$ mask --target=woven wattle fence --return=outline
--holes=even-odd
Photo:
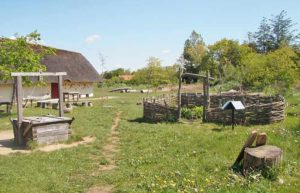
[[[231,124],[231,110],[221,110],[221,106],[226,102],[232,100],[241,101],[245,107],[245,110],[239,111],[235,111],[235,122],[239,124],[268,124],[281,121],[284,119],[284,114],[285,102],[283,97],[278,95],[276,96],[268,96],[257,94],[246,94],[234,92],[235,93],[222,93],[222,95],[210,95],[210,108],[207,114],[207,122],[223,123],[227,124]],[[197,106],[203,106],[204,102],[204,96],[201,94],[190,93],[186,93],[181,95],[182,100],[181,104],[186,107]]]
[[[233,92],[235,93],[222,93],[222,95],[210,95],[210,106],[209,110],[207,114],[207,122],[230,124],[231,122],[232,110],[221,110],[220,107],[228,101],[231,100],[241,101],[245,105],[245,110],[239,111],[235,111],[235,122],[238,124],[268,124],[284,120],[284,114],[285,102],[283,96],[268,96],[257,94],[248,94]],[[159,97],[151,98],[147,98],[143,100],[144,112],[144,118],[154,121],[163,121],[176,120],[178,114],[177,99],[177,95],[164,95]],[[200,93],[182,93],[181,96],[181,103],[183,107],[204,106],[204,96]]]
[[[154,122],[161,121],[176,121],[178,114],[177,102],[177,98],[176,95],[162,95],[164,96],[160,96],[153,98],[144,98],[143,103],[143,117],[149,120],[156,121]]]

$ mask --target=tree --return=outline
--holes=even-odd
[[[286,17],[287,13],[284,9],[280,14],[274,16],[270,19],[263,18],[261,22],[257,32],[251,33],[248,34],[249,38],[249,45],[256,49],[257,52],[262,53],[267,53],[275,50],[281,47],[286,45],[294,47],[299,43],[300,34],[295,32],[297,31],[293,28],[295,25],[291,19]]]
[[[147,61],[147,66],[144,68],[138,70],[134,73],[134,77],[131,81],[131,83],[139,85],[142,84],[146,84],[157,87],[158,85],[173,83],[177,81],[176,71],[177,67],[176,65],[165,67],[161,66],[161,60],[158,58],[153,57],[149,57]]]
[[[11,72],[26,72],[24,71],[30,72],[45,71],[46,67],[41,64],[41,59],[46,55],[54,54],[54,49],[49,48],[36,44],[40,39],[40,34],[36,31],[35,31],[25,36],[16,36],[16,39],[14,40],[2,38],[0,41],[0,79],[5,81],[11,79]]]
[[[200,70],[204,70],[204,65],[202,65],[203,59],[205,57],[206,53],[206,48],[203,39],[200,34],[199,34],[195,31],[193,31],[190,36],[185,42],[183,54],[183,58],[184,58],[186,62],[184,66],[187,72],[194,73],[198,74]],[[191,80],[191,78],[190,78],[186,81],[190,82]],[[193,81],[196,81],[198,79],[193,79]]]
[[[241,84],[241,80],[243,75],[243,70],[242,58],[248,54],[252,50],[246,45],[240,45],[238,41],[225,39],[216,42],[215,44],[208,46],[209,50],[207,55],[211,58],[208,65],[212,75],[217,76],[219,80],[223,85],[223,81],[235,81]]]
[[[244,70],[245,76],[243,80],[243,85],[248,88],[253,89],[257,91],[265,91],[272,94],[277,93],[283,94],[287,92],[291,89],[299,75],[297,72],[297,64],[295,60],[297,54],[291,47],[287,46],[286,47],[282,47],[273,52],[267,53],[268,54],[249,53],[243,60],[245,68]]]
[[[9,39],[5,38],[0,39],[0,80],[6,81],[11,79],[11,72],[32,72],[45,71],[46,67],[41,64],[41,60],[45,55],[49,55],[54,54],[54,49],[45,47],[36,43],[41,39],[40,34],[36,31],[24,36],[17,36],[16,34],[16,39],[14,40]],[[14,84],[12,99],[13,100],[15,93],[15,86]],[[24,80],[27,84],[30,83],[28,78]]]

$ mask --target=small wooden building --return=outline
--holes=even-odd
[[[66,72],[67,74],[63,79],[63,86],[62,91],[67,93],[74,92],[79,93],[80,98],[89,97],[93,97],[93,89],[94,83],[100,82],[100,77],[98,73],[93,66],[82,54],[75,52],[59,49],[55,49],[55,54],[53,55],[46,56],[42,59],[41,63],[46,66],[46,72]],[[23,91],[23,99],[29,98],[33,98],[38,100],[53,99],[58,98],[58,85],[57,78],[53,77],[45,77],[44,81],[47,83],[45,85],[41,86],[28,87],[24,86]],[[5,82],[0,81],[0,92],[1,94],[0,103],[10,102],[12,97],[13,89],[13,79]]]

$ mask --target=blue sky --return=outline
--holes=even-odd
[[[11,37],[16,33],[24,35],[36,30],[42,35],[43,42],[47,45],[63,49],[80,52],[90,61],[99,72],[101,71],[99,56],[99,51],[106,57],[105,69],[109,70],[121,67],[133,70],[146,66],[146,59],[152,56],[162,59],[162,65],[171,65],[178,59],[182,52],[184,43],[194,29],[202,35],[206,44],[211,44],[222,38],[230,38],[243,42],[247,37],[247,32],[256,30],[262,18],[278,14],[284,9],[296,24],[295,28],[299,30],[300,16],[299,8],[300,4],[299,0],[213,0],[209,1],[199,0],[104,0],[11,0],[0,0],[0,36]]]

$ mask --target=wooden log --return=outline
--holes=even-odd
[[[256,147],[261,146],[266,144],[267,140],[267,134],[265,133],[261,133],[257,135],[256,142]]]
[[[243,159],[244,153],[245,148],[250,147],[253,143],[255,140],[257,135],[257,131],[255,130],[253,130],[249,135],[241,150],[234,163],[232,166],[233,168],[236,164],[237,166],[241,161]]]
[[[268,166],[269,167],[276,167],[281,162],[282,158],[282,153],[283,153],[281,149],[275,146],[267,145],[257,147],[253,148],[246,148],[244,152],[243,172],[246,175],[248,171],[256,169],[263,169]]]

